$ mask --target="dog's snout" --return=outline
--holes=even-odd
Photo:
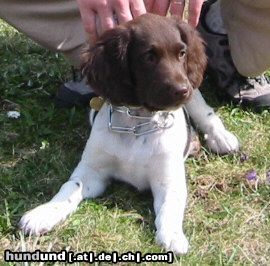
[[[182,99],[187,97],[189,93],[189,89],[187,85],[185,84],[176,84],[178,85],[173,85],[169,86],[169,92],[172,98],[178,99]]]
[[[188,94],[188,90],[189,91],[187,86],[185,85],[180,86],[182,85],[175,87],[173,90],[174,95],[177,96],[184,96]]]

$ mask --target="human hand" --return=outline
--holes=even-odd
[[[171,14],[176,15],[183,17],[183,13],[184,9],[188,1],[188,23],[194,27],[196,27],[198,23],[201,10],[204,0],[191,0],[187,1],[183,0],[144,0],[145,3],[147,11],[153,13],[165,16],[170,9]]]
[[[120,24],[130,20],[146,12],[145,6],[143,0],[77,0],[82,20],[83,25],[86,32],[91,40],[95,40],[98,36],[106,30],[113,28],[116,24]]]

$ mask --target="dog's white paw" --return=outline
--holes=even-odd
[[[19,226],[22,231],[27,234],[38,235],[44,234],[45,233],[51,231],[53,227],[61,221],[65,219],[68,213],[66,212],[64,208],[59,208],[61,207],[54,203],[47,203],[42,205],[41,205],[25,213],[22,217],[19,222]]]
[[[239,144],[238,140],[236,136],[230,132],[224,129],[222,130],[215,130],[208,134],[205,134],[205,138],[207,147],[212,151],[218,154],[228,154],[236,152],[239,150]]]
[[[188,241],[183,232],[176,233],[163,231],[164,232],[157,232],[156,237],[156,242],[160,245],[164,247],[167,251],[171,251],[175,253],[173,254],[186,254],[188,251],[189,245]]]
[[[211,121],[211,125],[208,126],[205,130],[205,132],[204,137],[206,142],[206,146],[213,152],[217,153],[218,154],[228,154],[233,153],[239,151],[240,146],[238,140],[236,136],[230,132],[226,130],[220,119],[217,116],[216,119]]]

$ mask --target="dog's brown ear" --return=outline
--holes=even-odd
[[[115,104],[133,104],[134,98],[134,87],[130,75],[128,59],[128,48],[131,36],[129,29],[122,27],[118,27],[104,33],[93,47],[89,48],[84,55],[83,74],[86,75],[88,82],[97,94],[102,96],[106,99],[108,99]]]
[[[207,58],[205,52],[205,46],[204,42],[197,31],[189,25],[176,17],[172,18],[177,22],[177,26],[179,29],[182,40],[187,44],[187,74],[190,82],[194,88],[198,88],[202,82],[204,74],[207,64]]]

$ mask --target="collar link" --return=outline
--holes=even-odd
[[[136,136],[140,136],[152,133],[171,128],[174,123],[174,116],[172,112],[166,111],[149,112],[148,116],[144,115],[140,115],[137,111],[141,109],[142,111],[142,107],[115,106],[109,103],[108,102],[109,108],[109,129],[113,132],[119,133],[132,134]],[[120,113],[127,116],[130,119],[137,123],[134,127],[116,125],[113,118],[115,113]],[[157,119],[153,118],[157,115]]]

